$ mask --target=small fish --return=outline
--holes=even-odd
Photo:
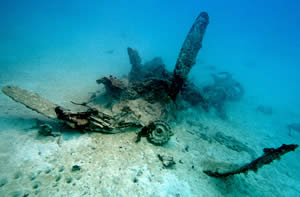
[[[260,105],[255,109],[258,111],[264,114],[268,115],[272,115],[273,111],[272,107],[268,106]]]
[[[113,54],[114,52],[114,50],[108,50],[104,52],[107,54]]]
[[[289,130],[289,134],[291,137],[291,132],[292,130],[300,132],[300,123],[291,123],[293,124],[288,124],[287,127]]]

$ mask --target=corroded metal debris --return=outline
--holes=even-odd
[[[170,127],[166,122],[160,121],[154,121],[156,122],[152,122],[148,125],[142,128],[140,132],[138,133],[136,142],[139,142],[142,136],[143,137],[147,137],[148,141],[156,145],[162,145],[168,142],[170,138],[173,134]]]
[[[189,72],[196,61],[196,57],[202,45],[202,41],[209,21],[208,13],[202,12],[197,18],[191,28],[183,44],[177,60],[175,68],[173,73],[168,71],[163,61],[160,57],[156,57],[149,61],[144,63],[137,50],[130,48],[127,49],[129,60],[132,66],[128,77],[123,77],[119,79],[113,76],[103,77],[95,81],[99,84],[103,84],[106,90],[106,103],[102,109],[99,103],[95,103],[95,99],[79,104],[89,109],[81,112],[74,112],[52,103],[36,94],[14,86],[6,86],[1,90],[7,95],[16,101],[23,104],[27,107],[50,118],[59,120],[73,129],[77,129],[83,131],[94,131],[110,133],[117,133],[126,128],[144,128],[141,134],[146,135],[150,142],[159,145],[166,143],[172,134],[170,127],[165,122],[170,120],[176,109],[174,102],[179,92],[181,92],[182,98],[192,105],[200,104],[207,110],[210,106],[214,107],[220,112],[224,111],[222,106],[226,100],[233,100],[239,98],[242,94],[243,90],[239,84],[233,80],[230,74],[226,73],[222,73],[219,75],[214,75],[215,84],[204,89],[204,91],[198,88],[191,82],[187,78]],[[108,114],[104,113],[108,108],[112,113]]]
[[[202,42],[209,20],[207,12],[202,12],[196,19],[187,36],[184,42],[177,60],[175,68],[173,73],[168,71],[164,63],[160,57],[156,57],[149,61],[144,63],[137,50],[130,48],[127,49],[129,60],[132,66],[129,75],[120,79],[113,76],[103,77],[95,81],[99,84],[103,84],[106,90],[106,98],[107,103],[104,108],[99,109],[100,105],[94,102],[95,98],[86,102],[79,104],[89,109],[82,112],[74,112],[52,103],[36,94],[14,86],[6,86],[1,90],[7,95],[16,101],[23,104],[29,108],[53,119],[57,119],[72,128],[84,131],[96,131],[110,133],[122,132],[122,129],[129,128],[139,128],[145,126],[145,132],[149,141],[155,144],[163,144],[168,141],[172,133],[170,127],[165,123],[156,121],[159,120],[168,122],[176,109],[175,99],[180,91],[183,99],[193,105],[200,103],[206,110],[210,104],[220,110],[224,100],[222,96],[225,90],[226,98],[234,98],[236,92],[232,86],[224,86],[224,83],[219,83],[221,77],[215,76],[216,82],[214,86],[210,87],[208,92],[219,92],[210,90],[222,89],[223,91],[215,97],[209,94],[208,98],[204,97],[200,89],[187,79],[188,74],[192,67],[195,63],[198,52],[202,46]],[[225,75],[226,78],[225,83],[233,82],[229,75]],[[104,113],[108,109],[113,113],[109,114]],[[98,105],[97,109],[89,105]],[[129,109],[124,111],[123,109]]]
[[[224,108],[225,101],[239,101],[245,92],[241,84],[232,78],[231,74],[224,72],[213,74],[214,84],[204,87],[203,90],[198,88],[191,82],[187,79],[190,71],[195,64],[197,55],[202,46],[202,41],[210,18],[206,12],[202,12],[197,18],[190,30],[184,42],[178,57],[173,74],[167,70],[161,58],[157,57],[148,62],[143,63],[138,51],[131,48],[127,50],[132,67],[128,76],[121,79],[112,76],[99,78],[96,82],[105,86],[107,96],[110,97],[110,109],[111,115],[103,112],[108,108],[103,108],[98,104],[94,102],[96,95],[92,100],[78,104],[88,108],[88,109],[82,112],[73,112],[49,101],[36,94],[15,86],[6,86],[2,88],[2,92],[17,102],[51,119],[58,120],[72,128],[82,131],[92,131],[108,133],[115,133],[122,132],[127,128],[142,128],[138,134],[137,141],[139,141],[143,135],[152,143],[156,145],[162,145],[168,142],[173,133],[170,127],[167,123],[170,114],[175,111],[175,103],[177,97],[180,91],[182,98],[192,105],[201,104],[206,111],[211,107],[215,108],[220,117],[225,118],[226,114]],[[222,172],[204,171],[207,175],[215,177],[225,177],[250,171],[256,171],[265,165],[269,164],[283,155],[296,149],[298,145],[283,145],[276,149],[272,148],[264,149],[264,154],[255,160],[243,166],[232,171]],[[219,135],[215,139],[229,148],[239,150],[245,148],[241,145],[230,138]],[[163,163],[164,167],[168,168],[175,165],[173,158],[168,156],[158,155],[159,160]],[[51,134],[51,128],[45,125],[41,127],[41,133],[48,135]],[[292,124],[288,126],[289,130],[300,130],[299,124]],[[223,141],[229,141],[239,145],[238,147],[233,147]],[[90,107],[91,102],[96,107]]]
[[[244,165],[234,170],[232,170],[225,172],[214,172],[209,170],[203,171],[208,175],[214,177],[221,178],[225,178],[236,174],[247,173],[248,171],[252,171],[257,172],[259,168],[260,168],[271,163],[275,160],[279,160],[283,155],[289,152],[294,151],[299,146],[295,144],[292,144],[288,145],[284,144],[280,147],[275,149],[276,148],[265,148],[264,150],[264,154],[260,157],[247,164]]]
[[[120,97],[123,91],[128,87],[125,86],[127,86],[124,81],[120,80],[115,77],[111,75],[108,77],[103,77],[97,80],[96,82],[99,84],[104,84],[106,89],[107,94],[108,94],[113,97],[118,98]]]
[[[214,78],[214,83],[212,86],[208,86],[208,88],[217,89],[219,89],[223,91],[225,95],[226,100],[232,101],[239,100],[241,99],[244,94],[244,89],[240,83],[233,79],[231,74],[227,72],[220,72],[216,74],[212,74],[213,80]]]
[[[72,128],[77,129],[83,131],[92,131],[110,133],[115,133],[122,132],[122,129],[129,128],[140,128],[143,126],[138,122],[125,119],[127,114],[118,114],[118,116],[114,117],[104,113],[94,108],[90,108],[86,111],[82,112],[72,112],[60,106],[56,105],[36,94],[15,86],[5,86],[2,90],[4,94],[8,95],[10,97],[14,100],[39,113],[51,119],[58,120]],[[50,130],[46,128],[43,130],[43,134],[45,129]]]
[[[179,56],[177,60],[171,87],[169,91],[169,94],[172,99],[175,100],[178,94],[186,80],[190,71],[192,67],[196,62],[196,58],[199,51],[202,47],[202,42],[207,26],[209,23],[209,17],[207,13],[205,12],[201,12],[195,21],[188,34],[182,46]]]
[[[226,111],[224,108],[225,103],[228,101],[238,101],[243,97],[244,93],[244,89],[242,85],[240,83],[233,79],[231,74],[227,72],[221,72],[216,74],[212,74],[212,76],[214,80],[214,84],[206,86],[203,89],[202,95],[204,100],[204,102],[202,102],[202,105],[206,106],[205,109],[213,108],[217,109],[216,110],[217,115],[223,119],[226,119]]]
[[[125,115],[123,114],[118,114],[121,116],[115,117],[111,116],[102,112],[101,112],[94,108],[89,108],[87,111],[74,113],[61,107],[56,107],[57,118],[70,127],[74,129],[78,129],[82,131],[91,131],[109,133],[117,133],[122,132],[122,129],[131,128],[141,128],[142,126],[139,122],[129,121],[131,120],[128,121],[124,119]]]
[[[158,154],[159,155],[157,155],[159,159],[162,163],[165,169],[166,168],[172,168],[174,167],[176,163],[173,158],[174,157],[170,156]]]

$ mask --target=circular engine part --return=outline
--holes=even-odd
[[[155,122],[151,122],[147,127],[147,134],[148,132],[147,138],[150,142],[156,145],[162,145],[168,142],[170,138],[173,134],[170,127],[166,122],[160,121],[153,121]]]

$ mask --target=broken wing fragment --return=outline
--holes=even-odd
[[[41,114],[49,118],[53,119],[57,117],[55,112],[55,108],[59,105],[54,104],[46,99],[42,98],[42,97],[35,93],[30,92],[24,89],[14,86],[6,86],[2,88],[2,92],[6,95],[11,98],[15,101],[24,105],[28,108]]]
[[[30,109],[39,113],[47,117],[55,120],[59,120],[63,123],[74,129],[77,129],[83,131],[92,131],[108,133],[117,133],[122,132],[122,129],[130,128],[139,128],[143,126],[137,122],[124,121],[122,116],[117,119],[98,110],[90,107],[87,111],[81,112],[72,112],[45,99],[40,96],[39,95],[15,86],[5,86],[2,90],[4,94],[10,97],[15,101],[24,105]]]

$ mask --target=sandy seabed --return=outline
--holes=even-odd
[[[229,103],[227,107],[229,119],[225,121],[221,120],[212,113],[205,113],[200,107],[184,109],[178,113],[176,122],[169,123],[173,129],[174,135],[168,143],[162,147],[151,144],[144,138],[138,145],[134,141],[136,136],[135,131],[111,135],[96,133],[82,133],[68,130],[17,103],[0,93],[0,196],[39,196],[44,197],[51,196],[151,196],[156,197],[214,196],[300,196],[300,150],[285,155],[282,159],[260,169],[257,173],[251,172],[245,175],[238,175],[223,180],[210,177],[203,173],[203,170],[225,168],[231,164],[243,164],[263,154],[262,149],[268,147],[278,147],[282,144],[299,143],[300,139],[300,133],[293,133],[293,138],[288,135],[286,124],[297,120],[300,115],[291,112],[274,109],[273,115],[266,115],[256,111],[257,104],[246,97],[240,103]],[[89,78],[85,75],[74,75],[65,78],[66,73],[46,73],[32,74],[19,72],[12,77],[2,78],[0,86],[13,84],[38,93],[42,96],[56,103],[70,108],[75,107],[70,104],[70,100],[83,101],[93,92],[100,89],[95,82],[96,78]],[[37,118],[53,125],[54,129],[62,132],[62,137],[43,137],[38,135],[38,130],[34,127]],[[173,169],[165,169],[158,158],[158,154],[171,155],[176,163]],[[73,165],[80,165],[80,170],[72,171]],[[228,136],[220,139],[215,136]]]

